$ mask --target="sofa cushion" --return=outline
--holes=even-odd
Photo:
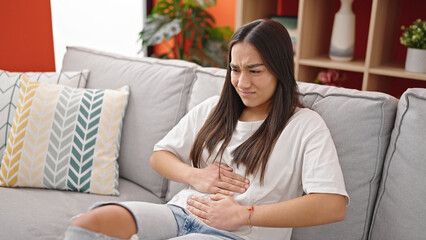
[[[187,110],[188,111],[200,103],[209,98],[216,95],[220,95],[221,91],[223,87],[224,81],[226,74],[226,70],[218,68],[197,68],[195,71],[195,78],[193,84],[192,84],[188,103]]]
[[[89,70],[59,73],[51,72],[10,72],[0,70],[0,160],[3,156],[4,152],[9,135],[18,102],[20,83],[21,76],[24,75],[31,80],[66,85],[72,87],[84,88],[89,75]]]
[[[129,85],[131,90],[127,111],[123,126],[122,143],[119,160],[120,176],[139,184],[159,196],[164,196],[167,188],[167,182],[150,167],[149,160],[153,150],[153,146],[185,115],[190,85],[194,79],[193,70],[197,65],[192,63],[178,60],[165,60],[150,58],[133,58],[77,47],[68,47],[64,58],[62,71],[70,71],[82,68],[91,69],[91,76],[87,84],[87,88],[118,88],[124,85]]]
[[[126,86],[118,90],[81,89],[42,82],[32,82],[23,75],[21,82],[20,94],[16,113],[1,168],[0,177],[0,185],[11,187],[34,187],[59,189],[101,194],[118,195],[118,171],[117,160],[120,143],[121,128],[130,89]]]
[[[0,187],[0,211],[1,215],[0,222],[1,229],[0,234],[0,239],[26,239],[30,238],[36,240],[50,240],[63,239],[63,235],[66,229],[71,223],[71,218],[79,214],[87,211],[89,207],[98,202],[113,201],[142,201],[156,203],[164,203],[161,199],[136,184],[121,178],[119,179],[120,191],[120,196],[89,194],[75,192],[54,190],[30,188],[8,188]]]
[[[376,208],[374,213],[370,236],[371,240],[382,239],[392,240],[401,239],[424,239],[426,235],[426,230],[425,226],[426,220],[426,163],[425,159],[426,153],[425,139],[426,133],[426,89],[408,89],[401,97],[389,147],[384,165],[383,175],[377,201]]]
[[[293,229],[292,240],[305,239],[367,239],[370,224],[378,189],[382,166],[389,142],[397,107],[398,99],[383,93],[361,91],[299,82],[299,90],[301,94],[301,100],[303,105],[312,109],[320,114],[329,128],[337,150],[345,181],[347,191],[351,202],[347,209],[347,215],[344,221],[328,225]]]

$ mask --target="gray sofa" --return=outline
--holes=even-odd
[[[426,231],[426,89],[408,89],[399,100],[384,93],[360,91],[299,82],[302,104],[316,111],[325,119],[335,142],[351,202],[347,210],[347,218],[342,222],[322,226],[294,229],[292,239],[315,239],[376,240],[425,239]],[[120,154],[118,161],[120,177],[119,182],[120,196],[110,196],[55,190],[0,187],[0,239],[59,239],[69,224],[71,217],[85,211],[94,203],[100,201],[145,201],[157,203],[164,203],[184,186],[168,181],[150,169],[149,160],[154,144],[170,130],[188,110],[210,96],[219,94],[224,80],[225,69],[204,68],[192,63],[178,60],[162,60],[150,58],[134,58],[77,47],[68,47],[63,63],[62,71],[91,70],[86,88],[115,89],[127,84],[131,93],[123,125]]]

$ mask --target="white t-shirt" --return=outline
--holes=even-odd
[[[344,195],[349,200],[345,187],[344,180],[334,144],[329,131],[323,119],[315,112],[306,108],[301,108],[291,117],[276,143],[268,161],[264,177],[264,185],[260,186],[260,173],[246,177],[250,179],[250,186],[244,194],[234,194],[235,200],[240,204],[245,206],[266,204],[279,202],[299,197],[306,193],[330,193]],[[159,142],[154,146],[154,151],[165,150],[171,152],[184,162],[191,165],[190,158],[190,150],[198,132],[217,103],[220,97],[212,97],[194,108]],[[235,131],[230,142],[223,155],[222,161],[234,169],[234,172],[243,176],[245,175],[245,166],[241,165],[237,168],[232,162],[232,151],[252,135],[263,122],[244,122],[238,121]],[[290,239],[292,228],[272,228],[243,226],[232,233],[246,239]],[[175,195],[169,203],[185,208],[187,204],[187,199],[193,195],[202,196],[208,196],[208,194],[201,193],[190,186]],[[201,168],[206,166],[212,162],[206,162],[209,153],[205,150],[202,157]],[[211,155],[214,156],[218,149]]]

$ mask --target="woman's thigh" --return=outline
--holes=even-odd
[[[173,238],[168,239],[171,240],[222,240],[227,239],[222,237],[213,235],[209,235],[198,233],[192,233],[190,234]]]
[[[170,208],[163,204],[156,204],[143,202],[133,201],[131,202],[120,202],[104,203],[96,204],[92,209],[100,206],[109,205],[118,205],[123,207],[129,211],[133,215],[137,228],[137,234],[140,239],[167,239],[172,238],[177,236],[178,230],[177,224],[173,213]]]

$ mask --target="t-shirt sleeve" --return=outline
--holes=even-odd
[[[174,128],[167,133],[165,137],[158,142],[154,147],[154,151],[162,151],[160,150],[168,151],[172,153],[185,163],[190,164],[190,158],[189,158],[191,149],[199,130],[200,130],[211,111],[216,105],[219,98],[216,96],[206,100],[202,103],[195,107],[184,116]]]
[[[337,194],[345,196],[347,204],[349,204],[349,197],[346,191],[343,174],[341,168],[338,158],[337,152],[330,132],[321,118],[320,118],[315,121],[318,125],[312,133],[306,136],[302,175],[302,181],[303,189],[306,194],[315,193],[326,193]]]

